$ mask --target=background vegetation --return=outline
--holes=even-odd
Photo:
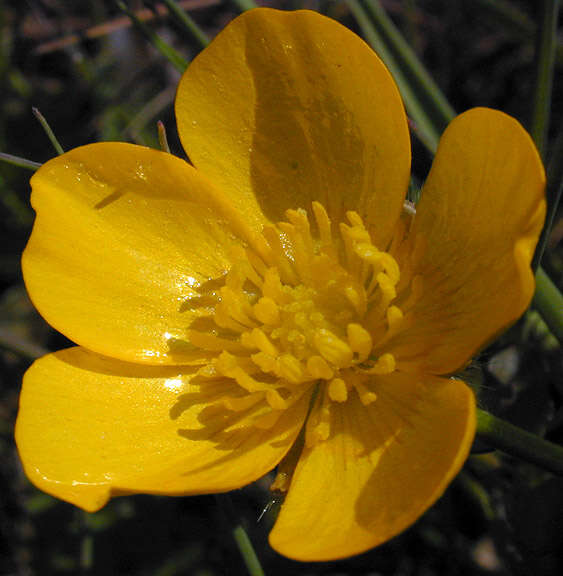
[[[184,498],[137,496],[117,499],[91,516],[34,489],[23,475],[12,436],[22,375],[35,356],[70,344],[37,316],[26,295],[18,262],[34,221],[29,202],[29,170],[0,161],[0,551],[0,575],[105,574],[166,576],[181,575],[210,576],[248,573],[232,533],[239,522],[245,526],[267,575],[460,575],[563,574],[563,479],[496,451],[474,455],[442,499],[419,522],[391,542],[357,558],[326,564],[300,564],[280,557],[267,546],[267,534],[275,516],[265,480],[231,495],[231,500],[209,496]],[[38,106],[65,149],[95,141],[122,140],[158,147],[156,120],[164,121],[172,151],[183,156],[175,130],[172,106],[179,72],[110,0],[0,0],[0,151],[43,163],[56,153],[31,109]],[[535,46],[541,2],[530,0],[385,0],[382,5],[458,112],[477,105],[502,109],[530,127],[536,81]],[[563,362],[558,342],[533,310],[495,344],[482,353],[468,373],[485,408],[552,441],[563,444]],[[138,0],[127,5],[188,61],[201,49],[202,37],[191,34],[162,5]],[[186,0],[179,3],[210,39],[247,3],[212,0]],[[555,165],[561,162],[558,134],[563,130],[563,44],[556,45],[554,88],[545,157]],[[285,9],[305,7],[324,12],[362,34],[357,8],[364,2],[310,1],[260,2]],[[542,265],[559,287],[563,276],[563,221],[556,217]],[[432,156],[415,135],[413,142],[414,189],[425,179]]]

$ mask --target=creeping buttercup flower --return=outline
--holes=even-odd
[[[467,457],[475,431],[475,396],[465,383],[448,376],[463,367],[479,349],[524,312],[535,288],[530,262],[544,219],[544,170],[530,137],[514,119],[492,109],[472,109],[454,120],[444,134],[415,214],[402,211],[410,173],[410,144],[403,104],[389,72],[365,43],[341,25],[314,12],[256,9],[237,18],[194,60],[180,81],[176,101],[177,130],[193,165],[170,154],[126,143],[100,143],[77,148],[48,162],[32,177],[32,203],[38,215],[22,263],[28,294],[47,321],[79,345],[38,359],[25,375],[16,432],[19,451],[27,475],[40,489],[92,512],[114,496],[138,492],[177,495],[228,491],[252,482],[273,469],[290,451],[295,462],[275,483],[288,493],[269,540],[280,553],[299,560],[331,560],[366,551],[408,527],[441,495]]]

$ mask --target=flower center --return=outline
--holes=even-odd
[[[232,411],[248,410],[255,416],[249,419],[258,428],[272,427],[281,414],[313,386],[319,385],[323,403],[346,403],[351,393],[357,393],[364,406],[374,402],[377,394],[369,387],[374,375],[389,374],[395,370],[395,358],[390,352],[378,354],[378,349],[399,329],[404,313],[394,304],[400,277],[399,266],[390,253],[380,250],[373,244],[360,216],[355,212],[347,212],[347,222],[339,223],[337,235],[324,208],[319,202],[312,202],[313,230],[306,210],[287,210],[287,221],[265,227],[262,233],[266,249],[260,256],[251,249],[240,249],[232,258],[236,263],[225,276],[221,286],[208,294],[210,320],[205,330],[189,329],[191,344],[217,353],[216,359],[198,372],[202,377],[229,379],[236,383],[236,394],[223,400],[223,406]],[[329,431],[322,419],[308,429],[308,444],[327,438]]]

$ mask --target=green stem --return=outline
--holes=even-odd
[[[2,152],[0,152],[0,161],[6,162],[15,166],[25,168],[34,171],[38,169],[41,165],[41,163],[36,162],[22,158],[17,156]]]
[[[544,226],[536,248],[532,265],[534,271],[537,270],[548,242],[563,190],[563,124],[551,149],[550,158],[547,168],[547,182],[546,189],[547,211]]]
[[[562,344],[563,342],[563,296],[556,286],[551,280],[541,266],[536,273],[536,288],[532,304],[541,315],[552,333]]]
[[[542,157],[545,151],[545,143],[549,121],[553,75],[557,37],[557,20],[559,8],[559,0],[542,0],[541,24],[538,29],[536,45],[536,78],[533,111],[531,127],[531,134]]]
[[[257,4],[252,0],[231,0],[232,4],[233,4],[242,12],[252,9],[257,7]]]
[[[90,513],[81,510],[77,512],[80,514],[79,522],[81,534],[79,563],[81,576],[89,576],[92,572],[94,561],[94,539],[90,521]]]
[[[239,524],[233,528],[232,533],[250,575],[253,576],[264,576],[264,572],[252,544],[245,530],[241,524]]]
[[[228,520],[230,526],[235,526],[230,529],[250,576],[265,576],[265,574],[249,537],[238,517],[235,511],[231,497],[227,494],[218,494],[215,496],[220,510]]]
[[[187,62],[173,47],[168,44],[161,38],[143,22],[140,20],[134,12],[130,10],[124,2],[117,0],[115,3],[120,10],[129,17],[133,24],[166,59],[181,73],[183,73],[187,66]]]
[[[38,120],[58,155],[63,155],[64,151],[62,147],[44,116],[41,113],[38,108],[32,106],[32,111],[37,120]]]
[[[556,474],[563,475],[563,447],[547,441],[535,435],[494,416],[478,408],[477,413],[477,435],[484,441],[492,446],[509,454],[539,466]]]
[[[188,34],[198,43],[201,48],[205,48],[209,43],[209,39],[205,33],[189,15],[186,11],[181,8],[174,0],[162,0],[168,9],[171,15],[175,17],[177,21]]]

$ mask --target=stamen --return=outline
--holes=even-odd
[[[346,401],[348,397],[348,392],[347,387],[345,381],[339,378],[335,378],[329,382],[328,389],[328,394],[331,400],[337,402],[342,403]]]
[[[246,410],[251,407],[255,405],[263,400],[263,393],[258,393],[256,394],[247,394],[243,396],[239,397],[225,397],[220,400],[221,404],[228,410],[236,412],[240,412]]]
[[[302,234],[300,232],[295,225],[284,222],[282,222],[277,225],[287,236],[291,241],[292,248],[293,264],[297,272],[298,277],[302,281],[310,275],[312,251],[308,250]]]
[[[351,211],[346,214],[347,219],[333,228],[325,208],[318,202],[312,202],[312,211],[317,225],[312,228],[307,211],[300,209],[286,211],[287,220],[276,225],[266,225],[253,248],[234,247],[232,258],[235,263],[225,276],[211,281],[202,293],[201,301],[189,300],[203,314],[197,329],[188,331],[191,344],[210,352],[215,358],[196,373],[209,383],[229,379],[234,391],[215,402],[215,406],[234,413],[241,412],[236,425],[252,426],[258,429],[271,429],[283,414],[304,394],[311,395],[313,386],[318,386],[318,398],[306,424],[305,443],[310,446],[327,439],[331,432],[331,409],[350,400],[350,390],[357,394],[362,404],[366,406],[376,401],[377,395],[370,387],[370,381],[396,370],[401,364],[385,346],[390,338],[408,326],[408,311],[422,293],[420,276],[412,278],[390,253],[373,244],[369,231],[358,213]],[[394,246],[399,252],[410,242],[404,226],[401,237],[393,238]],[[202,328],[207,321],[208,332]]]
[[[300,361],[291,354],[285,354],[279,357],[277,365],[277,375],[281,378],[293,383],[298,383],[303,381],[304,371],[303,367]]]
[[[288,245],[283,242],[279,232],[271,226],[265,226],[263,230],[263,235],[271,246],[274,262],[272,262],[276,267],[279,272],[279,276],[283,279],[284,283],[292,285],[296,285],[299,280],[291,265],[286,250]]]
[[[396,306],[393,305],[388,308],[386,313],[389,332],[395,332],[404,316],[401,310]]]
[[[330,403],[327,395],[322,394],[320,399],[316,399],[320,404],[319,408],[314,407],[307,423],[305,434],[305,444],[308,448],[312,447],[319,442],[328,439],[330,432]]]
[[[266,399],[269,405],[275,410],[283,410],[287,409],[287,403],[281,396],[278,391],[273,388],[271,388],[266,391]]]
[[[364,289],[359,290],[352,286],[345,286],[344,293],[350,303],[353,305],[358,316],[364,316],[367,306],[367,301],[365,291]]]
[[[276,268],[269,268],[264,275],[263,296],[269,298],[275,302],[279,302],[281,303],[285,301],[285,295],[283,291],[282,285],[279,273]]]
[[[318,227],[321,241],[321,250],[327,254],[332,258],[336,258],[336,254],[331,232],[331,223],[323,205],[315,201],[312,203],[312,207]]]
[[[258,328],[254,328],[251,332],[246,332],[241,335],[241,342],[246,348],[257,349],[269,355],[275,356],[279,353],[277,349],[262,330]]]
[[[366,385],[358,378],[354,380],[353,384],[357,392],[361,402],[365,406],[366,406],[376,401],[378,396],[375,393],[368,389]]]
[[[341,368],[349,365],[352,359],[353,355],[351,348],[342,340],[340,339],[327,329],[320,329],[316,331],[314,338],[314,344],[319,352],[329,363]]]
[[[271,326],[279,324],[280,320],[279,308],[273,299],[264,296],[254,305],[253,310],[256,319],[263,323]]]
[[[351,350],[358,354],[358,361],[362,362],[367,359],[371,351],[373,343],[370,335],[368,331],[360,325],[351,323],[347,327],[347,335]]]
[[[287,210],[286,215],[288,219],[295,227],[299,232],[306,250],[308,254],[313,255],[314,253],[313,243],[311,235],[309,222],[307,212],[301,208],[297,210]]]
[[[317,355],[313,355],[308,358],[307,363],[307,369],[314,380],[315,379],[323,379],[327,380],[333,377],[334,372],[333,371],[325,360],[325,359]]]
[[[381,291],[382,295],[382,301],[386,303],[382,307],[387,308],[388,303],[396,297],[396,292],[395,287],[393,282],[390,278],[386,273],[379,273],[377,276],[377,281]]]
[[[276,365],[276,358],[263,352],[259,352],[251,355],[250,357],[253,362],[262,369],[263,372],[270,373],[274,372]]]
[[[369,369],[364,372],[370,374],[383,375],[392,373],[396,369],[396,364],[394,356],[390,353],[385,353],[377,359],[376,363]]]

